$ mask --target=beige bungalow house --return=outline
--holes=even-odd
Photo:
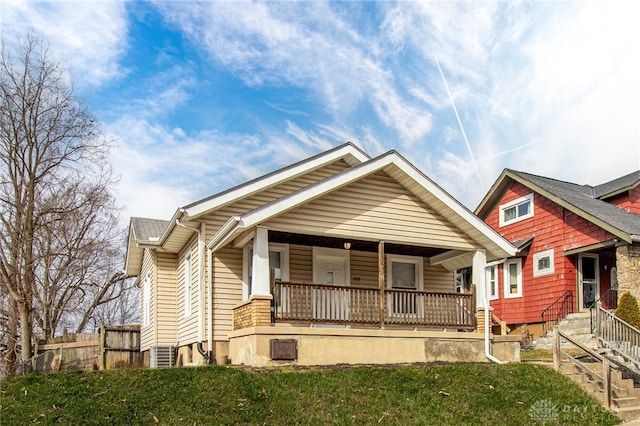
[[[392,363],[450,361],[517,360],[520,346],[508,338],[485,334],[485,299],[484,272],[486,263],[516,255],[514,247],[394,150],[372,159],[353,144],[348,143],[176,210],[170,221],[140,218],[131,218],[125,272],[138,277],[141,305],[141,348],[152,367],[225,363],[264,366],[286,364],[304,365]],[[456,293],[456,269],[473,266],[474,291]]]

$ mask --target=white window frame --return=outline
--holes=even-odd
[[[503,270],[504,288],[504,297],[505,299],[522,297],[522,258],[514,258],[513,259],[509,259],[504,262]],[[516,276],[517,293],[510,293],[510,265],[516,264],[517,270],[516,269],[517,278]]]
[[[289,281],[289,244],[279,243],[269,243],[269,252],[280,252],[281,272],[281,277],[280,281],[287,282]],[[242,294],[243,300],[247,300],[250,296],[249,292],[250,284],[249,280],[250,278],[250,269],[252,261],[250,254],[254,244],[252,242],[244,246],[243,251],[243,279]]]
[[[554,274],[555,270],[554,259],[554,249],[550,249],[533,254],[533,277],[539,277]],[[539,268],[539,260],[546,258],[547,256],[550,260],[548,268],[542,269]]]
[[[499,225],[500,227],[515,223],[529,218],[534,216],[534,195],[535,194],[531,193],[527,195],[512,201],[499,206]],[[518,211],[517,206],[521,205],[528,202],[530,205],[529,213],[521,216],[517,216],[513,219],[507,221],[504,217],[505,211],[513,207],[516,207],[516,212]]]
[[[143,326],[148,326],[151,322],[151,272],[148,272],[143,281],[143,309],[142,318]]]
[[[184,263],[184,317],[191,315],[192,311],[192,265],[191,253],[189,253],[185,256]]]
[[[489,300],[495,300],[499,298],[499,277],[498,264],[494,264],[492,265],[488,265],[485,269],[485,282],[488,288],[489,292]],[[493,271],[494,280],[494,284],[492,288],[491,281],[491,271]]]
[[[412,263],[416,265],[416,291],[423,291],[424,287],[424,281],[423,283],[424,273],[424,262],[422,257],[416,256],[403,255],[387,254],[387,261],[386,265],[387,273],[387,287],[391,289],[392,288],[392,266],[393,262],[402,263]]]

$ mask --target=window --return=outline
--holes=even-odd
[[[512,259],[505,262],[504,267],[504,297],[509,298],[522,297],[522,264],[521,259]]]
[[[529,194],[529,195],[522,197],[500,206],[499,209],[499,226],[503,226],[523,220],[532,217],[534,213],[533,197],[533,193]]]
[[[274,269],[275,281],[289,281],[289,276],[288,265],[289,247],[287,244],[269,243],[269,265],[270,269]],[[253,261],[253,248],[252,244],[249,244],[244,247],[243,266],[243,274],[244,278],[243,283],[243,300],[248,299],[251,294],[251,284]]]
[[[498,266],[496,265],[486,267],[485,271],[486,277],[485,282],[489,289],[489,296],[490,300],[498,299]]]
[[[151,273],[148,273],[145,277],[143,283],[143,325],[145,326],[150,324],[151,320]]]
[[[554,250],[552,249],[533,254],[533,276],[536,277],[554,274]]]
[[[387,255],[387,278],[388,286],[392,289],[414,291],[421,291],[423,288],[423,260],[421,257],[392,255]],[[419,296],[405,292],[392,292],[389,298],[390,310],[391,314],[417,314],[419,307]]]
[[[184,268],[184,312],[185,316],[191,315],[191,308],[192,300],[191,302],[192,288],[192,279],[191,275],[192,271],[191,264],[191,255],[189,254],[185,257]]]

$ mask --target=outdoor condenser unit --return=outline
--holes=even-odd
[[[174,367],[174,346],[150,346],[150,368],[159,368]]]

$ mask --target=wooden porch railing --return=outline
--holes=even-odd
[[[350,324],[380,324],[380,289],[374,288],[281,282],[275,282],[274,287],[274,320]],[[385,289],[384,294],[383,324],[419,326],[433,326],[475,330],[476,324],[475,294],[446,293],[426,292],[409,290]]]

